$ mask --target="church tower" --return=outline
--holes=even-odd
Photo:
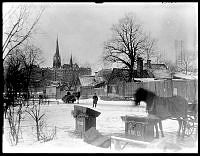
[[[56,48],[56,52],[53,58],[53,68],[60,68],[61,66],[61,59],[59,53],[58,39],[58,38],[57,36]]]
[[[72,55],[71,53],[70,63],[70,67],[73,68]]]

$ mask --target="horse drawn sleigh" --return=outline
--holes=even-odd
[[[119,149],[122,150],[128,143],[147,147],[155,138],[159,138],[158,128],[158,124],[161,132],[161,136],[164,137],[164,134],[162,126],[162,120],[168,119],[177,120],[179,124],[178,133],[178,137],[181,136],[181,130],[182,132],[182,139],[186,136],[191,136],[194,132],[196,125],[197,127],[198,118],[197,103],[188,103],[187,100],[179,96],[167,97],[159,97],[154,93],[150,91],[143,88],[140,88],[135,91],[134,98],[135,104],[136,106],[140,105],[141,100],[146,103],[146,110],[148,114],[147,116],[132,115],[130,116],[121,116],[122,120],[125,121],[125,136],[116,137],[112,135],[111,140],[113,140],[115,149]],[[154,126],[156,130],[156,133],[154,133]],[[197,130],[196,133],[197,135]]]
[[[146,110],[148,114],[153,115],[159,118],[160,119],[158,123],[162,136],[164,136],[163,130],[162,127],[162,120],[169,119],[177,120],[179,124],[178,135],[179,137],[182,130],[182,137],[187,136],[191,136],[193,133],[195,128],[195,124],[199,121],[198,120],[197,102],[192,104],[187,102],[187,100],[180,96],[164,97],[160,97],[158,96],[154,93],[150,91],[143,88],[140,88],[136,90],[134,97],[135,105],[139,105],[141,101],[147,102],[146,103]],[[159,136],[158,132],[158,128],[157,124],[155,124],[156,134],[157,138]]]

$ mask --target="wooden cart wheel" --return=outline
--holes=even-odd
[[[188,119],[182,122],[185,122],[185,132],[185,136],[189,136],[193,133],[194,129],[194,119],[189,116],[186,118]],[[184,129],[184,126],[182,126],[183,127]]]

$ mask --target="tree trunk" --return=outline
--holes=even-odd
[[[134,79],[133,74],[133,68],[130,68],[129,71],[129,77],[128,82],[132,82],[133,77]]]
[[[37,140],[40,141],[40,136],[39,127],[39,123],[38,119],[36,119],[36,123],[37,135]]]
[[[130,71],[129,75],[128,82],[131,82],[132,78],[132,73]]]
[[[4,71],[3,62],[3,58],[2,57],[4,56],[1,55],[1,60],[0,64],[1,64],[0,72],[2,75],[1,74],[2,80],[2,84],[1,82],[2,86],[0,86],[0,94],[2,101],[4,98],[3,94],[4,90],[4,82],[5,84],[4,79]],[[1,124],[2,126],[0,127],[5,127],[4,126],[4,119],[3,117],[3,122],[1,122]],[[3,105],[0,106],[3,107]],[[3,128],[3,132],[4,130],[4,128]],[[2,109],[3,111],[3,108]]]

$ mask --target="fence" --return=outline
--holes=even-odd
[[[183,97],[187,99],[189,103],[197,103],[198,85],[198,84],[197,80],[191,80],[173,79],[170,79],[166,80],[158,80],[142,82],[130,82],[126,83],[124,82],[120,82],[116,84],[111,84],[113,85],[108,84],[108,90],[106,85],[104,88],[95,88],[91,86],[83,87],[81,87],[81,97],[84,98],[89,98],[96,92],[98,96],[112,96],[129,97],[133,97],[135,90],[141,87],[145,88],[156,93],[158,96],[165,97],[169,97],[174,95],[178,95]]]
[[[23,102],[23,105],[26,106],[37,104],[46,105],[50,105],[48,104],[53,103],[60,104],[60,102],[56,100],[50,100],[46,98],[42,98],[44,99],[30,99],[26,101]]]
[[[133,93],[134,94],[136,89],[141,87],[145,88],[154,92],[159,96],[164,97],[169,97],[175,95],[181,96],[187,99],[189,101],[187,102],[196,103],[197,101],[198,88],[198,84],[197,80],[178,80],[172,79],[174,80],[159,80],[144,82],[138,82],[120,83],[114,87],[118,88],[117,89],[116,95],[126,97],[133,97]]]
[[[62,134],[64,132],[71,133],[71,131],[70,129],[65,127],[51,126],[46,125],[41,129],[40,130],[40,142],[45,142],[59,138],[64,137],[61,135],[58,134],[60,133]],[[29,143],[33,143],[38,142],[37,137],[36,125],[34,124],[28,124],[26,125],[20,125],[20,131],[18,135],[19,139],[19,140],[18,144]],[[10,128],[9,126],[5,126],[4,128],[6,141],[9,141],[9,144],[12,145],[12,143],[10,141]]]
[[[106,88],[95,88],[91,86],[87,86],[85,87],[81,87],[80,89],[80,93],[82,98],[88,98],[93,96],[95,92],[98,96],[106,96],[107,94],[106,90],[104,89]]]

